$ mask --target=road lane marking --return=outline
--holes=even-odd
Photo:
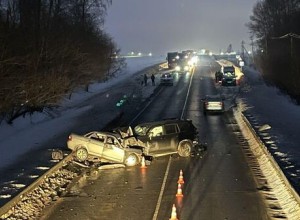
[[[152,220],[157,220],[158,213],[160,208],[163,195],[165,188],[166,183],[169,171],[171,163],[171,161],[172,157],[170,155],[167,168],[165,174],[164,178],[160,192],[159,196],[155,210]],[[189,86],[185,101],[182,112],[181,116],[181,120],[183,118],[189,95],[191,87],[191,85],[194,73],[194,69],[189,83]]]
[[[189,95],[190,91],[193,78],[195,70],[193,69],[191,77],[189,84],[189,85],[185,101],[181,115],[181,119],[183,119],[183,118],[185,111],[187,103],[187,102]]]
[[[152,220],[157,220],[158,215],[161,204],[162,199],[165,188],[166,183],[169,172],[170,167],[172,159],[172,157],[170,156],[164,177],[162,185],[158,199],[154,213]],[[129,124],[132,124],[148,107],[155,99],[160,93],[162,90],[162,88],[161,88],[150,102],[148,102],[146,106],[133,118]],[[194,70],[193,70],[191,78],[189,84],[188,90],[183,108],[181,115],[181,119],[183,118],[185,109],[187,104],[187,102],[189,95],[191,87],[191,85],[194,73]]]
[[[161,205],[162,198],[164,191],[167,179],[168,176],[171,163],[172,158],[170,155],[166,171],[164,177],[162,185],[158,199],[154,214],[152,220],[157,220],[157,216],[158,216],[159,209]]]

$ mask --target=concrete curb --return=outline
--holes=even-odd
[[[300,197],[294,189],[269,151],[263,142],[255,131],[251,124],[246,117],[242,112],[234,112],[235,117],[243,134],[248,141],[249,147],[258,163],[260,171],[259,173],[261,179],[265,182],[263,186],[261,186],[263,194],[276,198],[276,203],[274,202],[269,204],[270,208],[269,213],[272,215],[269,217],[275,218],[284,217],[288,219],[294,220],[299,220],[300,212]],[[270,207],[275,207],[276,205],[280,205],[280,209],[273,209]]]

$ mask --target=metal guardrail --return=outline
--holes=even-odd
[[[73,159],[73,155],[72,153],[70,154],[51,168],[46,172],[43,174],[35,181],[27,187],[21,192],[13,198],[10,201],[0,208],[0,218],[4,215],[15,206],[25,197],[40,185],[43,181],[44,180],[52,174],[60,169]]]
[[[263,142],[259,137],[254,129],[251,124],[243,113],[239,114],[245,126],[242,125],[242,127],[246,128],[251,134],[257,144],[253,147],[250,147],[258,162],[263,174],[267,181],[267,185],[272,188],[272,192],[276,198],[287,219],[298,220],[300,219],[300,198],[298,194],[288,180],[276,161],[267,148]],[[241,120],[237,120],[240,124]]]

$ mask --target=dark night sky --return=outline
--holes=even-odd
[[[243,39],[249,49],[250,42],[249,37],[249,30],[245,25],[249,20],[253,7],[257,0],[113,0],[112,6],[108,10],[105,26],[105,30],[111,35],[124,54],[131,51],[140,52],[151,52],[154,54],[164,54],[168,51],[179,51],[189,49],[199,49],[206,48],[216,52],[225,51],[230,43],[235,51],[239,51]]]

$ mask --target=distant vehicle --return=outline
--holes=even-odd
[[[178,60],[179,59],[178,52],[168,52],[167,54],[167,58],[166,58],[168,63],[168,67],[169,69],[173,69],[177,66]]]
[[[235,73],[235,69],[234,66],[230,65],[232,66],[222,66],[221,68],[221,72],[224,74],[229,73],[227,72],[234,73]]]
[[[221,67],[222,79],[222,86],[235,86],[237,85],[236,81],[236,77],[235,70],[234,66],[223,66]]]
[[[134,127],[133,133],[137,139],[144,143],[145,143],[146,147],[144,148],[145,152],[144,151],[145,155],[154,156],[154,157],[178,153],[182,157],[187,157],[199,147],[198,136],[197,138],[198,133],[196,128],[193,124],[191,120],[170,119],[161,121],[145,123],[140,124]]]
[[[208,95],[204,98],[200,100],[203,102],[203,112],[205,116],[207,113],[208,112],[217,112],[221,113],[224,112],[224,98],[222,96],[218,95]]]
[[[174,77],[173,79],[173,74],[169,73],[163,73],[161,74],[160,83],[163,85],[173,85]]]
[[[142,158],[142,154],[143,150],[136,147],[131,147],[127,144],[125,144],[122,138],[119,134],[111,132],[102,132],[94,131],[86,134],[82,136],[75,134],[70,134],[67,143],[67,147],[73,151],[75,159],[81,162],[89,161],[96,162],[108,162],[125,164],[127,166],[134,166],[140,163]]]
[[[175,71],[180,72],[186,72],[190,71],[190,63],[189,65],[190,59],[190,55],[184,52],[182,53],[178,53],[179,58],[177,64],[175,68]]]

